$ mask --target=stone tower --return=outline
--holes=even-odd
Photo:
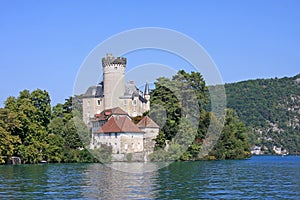
[[[103,71],[104,91],[104,109],[107,109],[120,106],[119,105],[119,97],[125,94],[125,78],[126,62],[126,58],[118,57],[113,57],[112,54],[107,54],[102,60]]]

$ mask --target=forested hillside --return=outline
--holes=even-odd
[[[300,73],[298,75],[290,78],[284,77],[285,78],[263,79],[251,80],[235,83],[225,85],[226,90],[228,107],[237,111],[239,118],[243,121],[254,131],[255,135],[252,136],[251,141],[253,147],[256,146],[257,153],[286,153],[285,150],[291,154],[298,154],[300,150]]]

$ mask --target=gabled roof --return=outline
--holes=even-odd
[[[143,133],[131,120],[128,116],[115,116],[117,117],[112,117],[101,127],[95,132],[97,133]]]
[[[150,117],[146,116],[136,125],[140,128],[159,128],[159,127]]]
[[[123,110],[119,107],[117,107],[113,108],[104,110],[99,114],[96,114],[94,119],[91,121],[97,121],[101,120],[99,121],[107,120],[110,116],[115,115],[127,115],[125,116],[129,115]]]

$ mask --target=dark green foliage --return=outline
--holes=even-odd
[[[203,159],[203,155],[200,152],[206,139],[213,141],[216,143],[218,135],[214,138],[207,138],[207,133],[209,125],[214,121],[215,131],[213,127],[211,130],[217,132],[220,123],[209,110],[209,96],[208,89],[205,85],[205,82],[200,73],[193,72],[189,74],[182,70],[180,70],[171,80],[166,78],[159,78],[155,84],[156,86],[151,95],[151,105],[150,116],[160,125],[161,129],[156,140],[155,152],[150,157],[151,160],[161,161],[170,160],[194,160]],[[250,147],[248,144],[248,139],[246,129],[239,129],[239,130],[226,140],[226,142],[237,143],[236,145],[232,145],[223,150],[220,146],[220,150],[225,152],[230,151],[238,152],[241,154],[232,154],[229,158],[229,156],[224,159],[243,158],[250,156]],[[228,127],[241,126],[242,123],[236,124],[237,116],[233,116],[235,120],[230,121],[230,114],[227,118]],[[237,131],[233,128],[224,132]],[[223,140],[219,140],[219,144],[223,142]],[[219,157],[220,160],[225,158]]]
[[[226,112],[225,123],[220,137],[217,143],[212,150],[209,155],[214,157],[217,159],[241,159],[246,158],[251,156],[250,151],[249,153],[250,145],[248,139],[247,129],[244,123],[239,120],[237,115],[235,111],[228,109]]]

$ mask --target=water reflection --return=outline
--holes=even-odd
[[[85,190],[82,190],[82,195],[87,198],[116,199],[154,199],[156,195],[155,185],[158,175],[158,171],[153,169],[156,167],[158,170],[160,166],[159,164],[146,165],[145,163],[113,163],[113,167],[109,167],[105,165],[99,164],[88,165],[87,170],[84,174],[84,179],[86,183],[82,184],[87,186]],[[115,169],[121,169],[122,167],[123,171]],[[124,171],[131,171],[129,173]],[[150,169],[152,171],[146,171]]]

